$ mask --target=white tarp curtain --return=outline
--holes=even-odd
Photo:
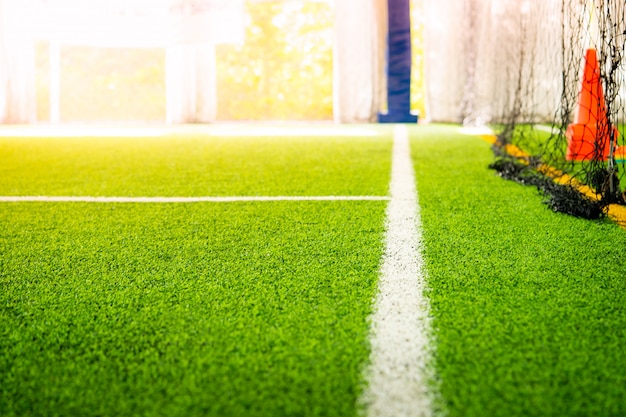
[[[213,121],[215,116],[215,66],[214,45],[218,43],[234,43],[244,41],[244,0],[0,0],[0,122],[29,123],[36,118],[34,67],[34,41],[43,40],[56,44],[110,47],[167,47],[167,120],[172,123]]]
[[[375,122],[380,109],[386,98],[386,87],[385,64],[387,25],[387,0],[335,0],[335,31],[333,88],[334,102],[334,117],[337,122],[349,123],[358,122]]]
[[[511,60],[515,61],[520,43],[511,43],[506,50],[498,50],[498,40],[493,36],[505,37],[507,32],[499,34],[496,27],[501,25],[498,19],[507,18],[499,11],[507,3],[520,4],[517,0],[502,0],[494,2],[490,0],[440,0],[436,2],[425,2],[425,42],[427,46],[425,61],[426,77],[428,81],[427,90],[428,110],[429,118],[434,121],[461,122],[467,125],[481,125],[491,121],[494,112],[498,112],[502,105],[500,101],[506,95],[511,80],[501,79],[502,73],[506,77],[514,77],[509,69],[515,65]]]
[[[427,84],[428,117],[434,121],[462,122],[467,125],[481,125],[491,122],[507,122],[506,118],[514,117],[519,121],[544,121],[552,119],[557,109],[561,92],[561,0],[440,0],[425,2],[425,65]]]
[[[52,41],[65,44],[113,47],[162,47],[191,43],[202,43],[239,42],[243,41],[243,0],[4,0],[6,11],[11,17],[8,23],[8,30],[18,32],[21,36]]]
[[[562,93],[570,102],[575,100],[580,76],[579,68],[586,48],[592,47],[605,54],[608,75],[608,67],[624,48],[625,5],[623,1],[601,0],[439,0],[425,2],[425,59],[428,111],[431,120],[461,122],[471,125],[479,125],[487,123],[536,122],[551,122],[562,108]],[[621,89],[617,102],[620,108],[624,107],[626,64],[622,55],[620,64],[611,69]]]
[[[427,88],[427,114],[429,119],[437,121],[441,120],[452,121],[458,120],[460,113],[459,103],[461,102],[462,94],[465,78],[462,69],[465,64],[464,43],[464,38],[467,34],[461,29],[464,22],[466,0],[440,0],[436,2],[424,1],[425,59],[425,76],[428,83]],[[449,28],[458,28],[453,31]]]
[[[16,32],[11,30],[11,26],[14,22],[13,16],[9,13],[6,0],[0,0],[0,122],[23,123],[29,123],[34,121],[36,116],[34,49],[32,41],[22,37]]]
[[[172,46],[166,50],[166,113],[167,123],[178,123],[211,122],[215,121],[217,112],[216,73],[215,53],[213,44],[189,44]]]

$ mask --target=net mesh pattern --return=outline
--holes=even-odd
[[[521,182],[542,182],[527,176],[548,177],[554,185],[539,187],[561,200],[571,198],[570,204],[554,204],[553,208],[558,211],[575,212],[581,201],[591,197],[603,211],[609,204],[624,203],[625,170],[624,139],[626,84],[626,7],[624,2],[609,0],[465,0],[455,9],[453,0],[426,3],[430,20],[426,30],[436,47],[428,52],[429,100],[432,120],[461,122],[467,125],[488,125],[496,132],[496,163],[491,166],[506,177],[515,177]],[[441,25],[460,29],[442,35]],[[569,193],[573,190],[583,190],[582,198]],[[591,210],[589,216],[598,217],[597,210]]]

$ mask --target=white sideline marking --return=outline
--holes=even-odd
[[[390,186],[391,198],[387,208],[385,247],[380,274],[379,287],[371,322],[371,349],[370,364],[366,374],[368,385],[361,399],[369,417],[432,416],[432,400],[427,385],[431,369],[429,343],[430,328],[429,303],[424,294],[426,285],[421,254],[421,231],[418,200],[410,151],[407,128],[403,125],[397,125],[394,134],[392,172]]]
[[[208,202],[222,203],[225,202],[255,202],[278,201],[386,201],[391,198],[384,196],[238,196],[208,197],[204,196],[198,197],[111,197],[79,196],[0,196],[0,202],[78,202],[101,203],[185,203]]]

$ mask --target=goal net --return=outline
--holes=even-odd
[[[457,121],[472,126],[490,126],[497,133],[496,152],[500,159],[493,165],[505,176],[538,185],[549,194],[549,202],[554,209],[588,217],[600,216],[607,204],[624,203],[625,170],[624,137],[626,86],[626,7],[623,1],[601,0],[442,0],[426,3],[427,70],[429,111],[433,120]],[[578,210],[585,204],[592,206],[590,210]],[[554,179],[565,187],[554,185]],[[582,193],[571,193],[572,187]]]

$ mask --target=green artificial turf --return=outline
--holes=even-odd
[[[448,410],[449,416],[626,416],[626,232],[609,221],[589,221],[554,213],[541,204],[542,198],[534,188],[503,180],[485,167],[494,159],[488,145],[476,137],[459,135],[453,126],[414,127],[412,145],[422,215],[425,257],[436,342],[436,365],[441,407]]]
[[[386,195],[389,174],[391,142],[384,129],[378,129],[380,135],[369,137],[226,137],[203,135],[171,135],[149,138],[140,137],[110,138],[0,138],[0,195],[138,196],[291,195]]]
[[[368,318],[375,293],[381,251],[385,202],[277,202],[160,204],[0,203],[0,416],[273,416],[357,416],[363,369],[368,357]],[[549,212],[535,189],[502,180],[486,167],[494,159],[487,143],[452,126],[410,127],[423,226],[425,261],[433,319],[438,398],[436,408],[454,416],[618,416],[626,414],[626,232],[609,221],[587,221]],[[197,195],[387,195],[392,143],[382,127],[380,136],[365,138],[215,137],[0,139],[0,195],[192,196]]]
[[[356,416],[357,399],[362,387],[362,370],[368,355],[368,317],[376,288],[386,201],[287,202],[159,204],[0,203],[0,416]],[[217,135],[188,134],[146,138],[0,138],[0,195],[138,196],[387,195],[390,168],[391,142],[388,128],[373,127],[376,137],[221,137]]]
[[[588,160],[584,161],[569,161],[565,159],[566,152],[568,145],[568,139],[564,136],[560,137],[554,136],[550,132],[551,126],[543,125],[541,130],[538,126],[528,125],[516,125],[511,138],[512,143],[531,155],[540,157],[542,162],[548,165],[556,168],[574,177],[584,184],[589,184],[589,175],[592,171],[596,171],[604,166],[607,167],[608,162],[600,163]],[[617,160],[617,174],[623,189],[626,187],[626,177],[624,174],[624,162]],[[622,132],[624,131],[624,125],[620,125],[616,127]],[[618,139],[617,146],[624,142]]]
[[[375,291],[381,248],[385,202],[298,202],[158,205],[148,204],[10,203],[0,204],[0,416],[356,416],[363,364],[368,358],[367,321]]]

